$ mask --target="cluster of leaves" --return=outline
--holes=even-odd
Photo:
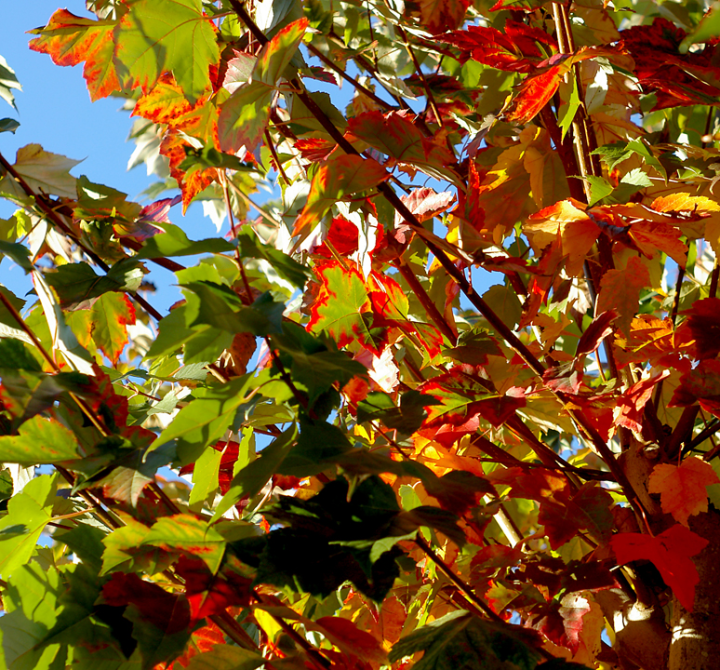
[[[30,143],[11,162],[0,154],[0,195],[18,207],[0,226],[0,257],[24,270],[34,289],[23,298],[0,284],[0,591],[0,665],[14,670],[190,668],[358,669],[664,667],[669,623],[720,594],[697,588],[707,576],[707,553],[720,542],[698,522],[719,510],[716,433],[720,425],[720,234],[719,161],[720,18],[698,2],[497,0],[344,1],[310,0],[93,0],[82,17],[60,8],[29,44],[63,66],[81,64],[92,100],[116,95],[133,114],[134,162],[159,176],[144,207],[111,187],[69,174],[78,163]],[[195,241],[170,220],[171,207],[200,200],[226,236]],[[172,272],[184,298],[165,315],[153,307],[154,265]],[[19,82],[0,58],[0,96],[12,105]],[[638,636],[626,625],[628,607],[654,612]],[[279,198],[261,206],[252,196],[271,181]],[[18,122],[4,118],[0,131],[16,131]],[[175,259],[201,256],[187,268]]]

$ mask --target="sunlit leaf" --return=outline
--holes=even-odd
[[[118,73],[126,85],[139,86],[145,91],[153,87],[163,72],[170,71],[187,98],[192,104],[210,88],[209,66],[217,63],[219,53],[213,24],[203,15],[201,0],[138,0],[131,4],[128,13],[121,18],[115,31],[116,49],[115,57],[122,66]]]

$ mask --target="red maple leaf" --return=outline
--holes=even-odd
[[[692,612],[696,586],[699,580],[699,575],[691,557],[697,554],[707,546],[708,541],[680,524],[676,524],[655,537],[638,533],[621,533],[614,536],[610,543],[620,565],[639,560],[650,560],[660,573],[667,586],[671,588],[677,599],[686,610]]]
[[[668,406],[689,406],[698,402],[702,408],[720,418],[720,360],[701,360],[697,366],[681,377],[679,384]]]
[[[190,606],[191,618],[193,622],[221,612],[232,606],[240,606],[249,604],[251,589],[251,580],[242,576],[229,568],[223,569],[219,575],[213,575],[202,560],[182,556],[176,564],[176,572],[185,581],[186,595]]]
[[[442,40],[459,48],[462,52],[461,61],[472,59],[500,70],[527,73],[534,69],[534,64],[541,61],[547,57],[547,53],[539,48],[538,43],[544,45],[553,52],[557,52],[557,42],[544,31],[519,22],[508,20],[503,32],[491,27],[471,26],[466,30],[455,31],[442,36]]]
[[[720,78],[720,70],[716,65],[717,44],[712,43],[692,53],[680,54],[679,47],[687,33],[665,18],[655,18],[652,24],[632,27],[621,32],[621,45],[635,60],[635,73],[644,92],[656,94],[657,101],[652,110],[691,105],[718,105],[720,90],[715,84]]]
[[[118,607],[133,606],[138,610],[143,621],[163,631],[169,635],[188,629],[191,622],[189,605],[184,597],[169,593],[155,583],[144,581],[138,575],[115,572],[109,581],[104,584],[102,591],[102,599],[105,604]]]
[[[328,258],[335,258],[327,243],[328,241],[332,246],[334,251],[341,256],[347,256],[352,254],[358,250],[359,232],[357,226],[341,216],[333,218],[331,225],[324,242],[319,246],[313,249],[313,253]]]
[[[642,428],[642,423],[643,409],[650,398],[657,383],[671,374],[667,369],[639,381],[623,393],[618,402],[619,413],[616,418],[616,423],[637,432],[641,432]]]

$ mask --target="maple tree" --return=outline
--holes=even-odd
[[[114,95],[133,113],[134,160],[158,176],[142,206],[112,187],[70,173],[78,162],[31,143],[13,160],[0,152],[0,196],[18,208],[0,224],[0,260],[24,270],[28,293],[0,283],[0,659],[8,669],[294,669],[605,668],[671,670],[720,667],[720,461],[720,297],[720,198],[714,190],[720,177],[720,15],[698,0],[343,1],[311,0],[88,0],[85,7],[58,10],[30,37],[30,47],[62,66],[80,65],[92,101]],[[200,201],[219,227],[217,237],[192,241],[182,227],[181,211]],[[176,284],[183,297],[165,314],[152,304],[159,283]],[[0,58],[0,96],[12,106],[19,84],[10,65]],[[262,204],[258,189],[269,184],[276,195]],[[15,132],[18,122],[2,118],[0,131]]]

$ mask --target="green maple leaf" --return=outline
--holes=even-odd
[[[212,22],[203,14],[201,0],[139,0],[130,5],[130,11],[123,17],[115,30],[116,46],[116,55],[121,77],[131,87],[140,86],[145,92],[153,87],[163,72],[170,71],[186,97],[193,104],[210,89],[209,65],[219,62],[219,51]]]
[[[180,228],[171,224],[165,223],[161,224],[165,231],[148,239],[135,257],[139,259],[173,256],[177,257],[207,253],[219,253],[233,250],[235,248],[230,243],[221,238],[212,238],[196,241],[189,240],[184,231]]]
[[[47,523],[51,520],[51,514],[57,474],[53,476],[45,475],[28,482],[21,493],[15,495],[8,503],[8,512],[0,521],[0,575],[6,579],[30,560],[35,550],[36,544]]]
[[[195,394],[196,398],[181,410],[170,425],[165,429],[160,437],[149,447],[152,451],[173,439],[177,441],[178,457],[183,464],[196,460],[206,446],[219,440],[232,422],[239,406],[247,401],[246,395],[251,387],[262,382],[262,375],[256,378],[250,373],[237,378],[222,386],[197,390]]]
[[[61,645],[57,644],[46,646],[42,645],[49,630],[53,628],[58,620],[56,612],[61,582],[56,568],[44,569],[37,563],[32,562],[17,569],[9,581],[9,588],[5,589],[3,598],[6,614],[0,618],[0,631],[2,638],[2,667],[11,668],[18,670],[44,670],[54,667],[63,667],[65,663],[53,664],[61,650]]]
[[[18,436],[0,436],[0,461],[14,463],[19,463],[27,466],[35,464],[56,463],[80,457],[79,446],[72,431],[55,420],[35,415],[20,426]]]
[[[225,551],[225,539],[204,521],[196,518],[193,514],[177,514],[170,517],[163,517],[157,521],[142,541],[142,545],[148,545],[158,547],[166,551],[182,551],[196,556],[206,563],[213,574],[217,573]]]

